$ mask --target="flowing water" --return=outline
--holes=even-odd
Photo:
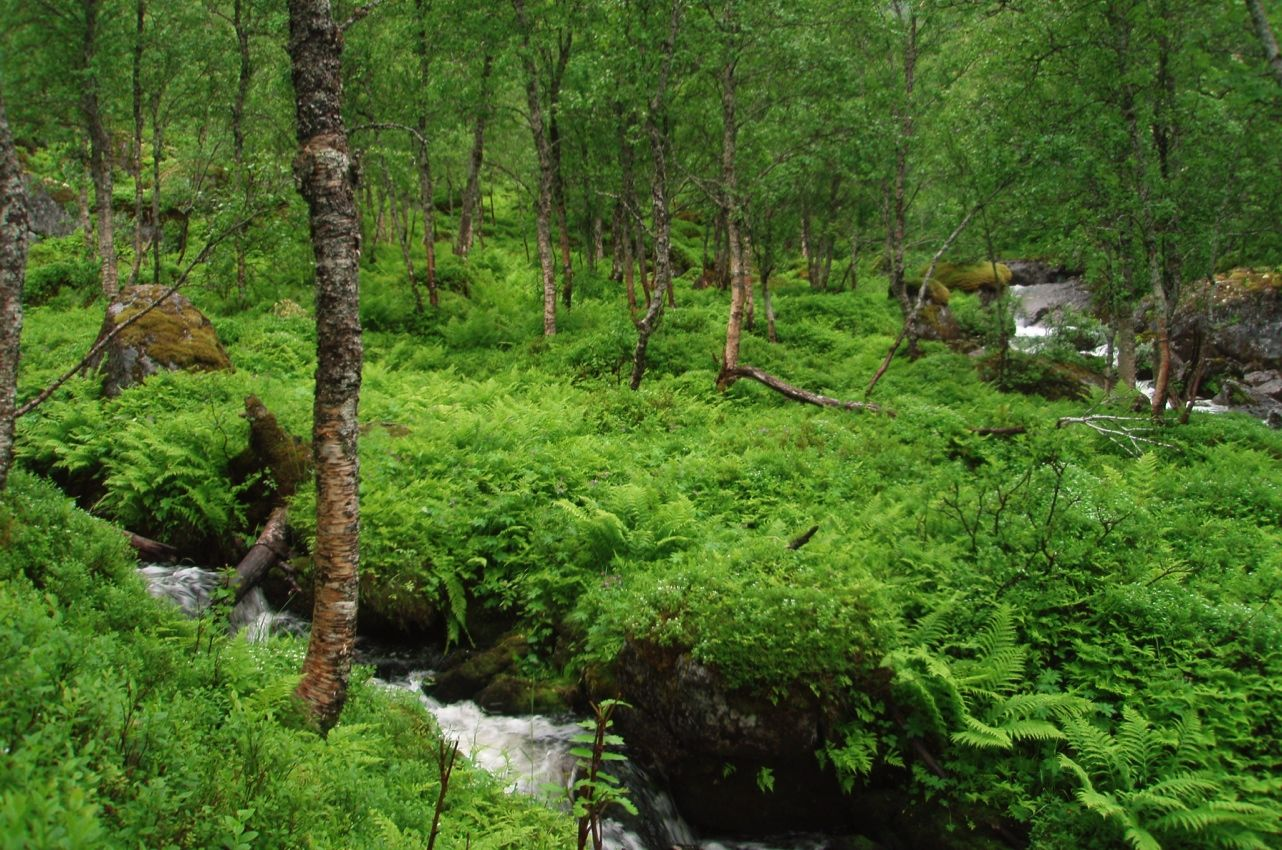
[[[538,797],[553,805],[566,805],[568,790],[575,779],[576,762],[570,752],[574,736],[585,730],[574,720],[532,716],[489,715],[473,702],[442,703],[425,695],[422,685],[432,672],[419,670],[375,680],[387,688],[411,691],[435,717],[446,739],[458,740],[460,752],[504,783],[509,791]],[[608,819],[603,826],[604,844],[610,850],[823,850],[830,842],[822,836],[789,836],[750,841],[701,837],[686,823],[667,792],[630,761],[611,762],[610,769],[627,790],[627,796],[638,809],[638,815]],[[153,596],[173,601],[189,616],[199,616],[207,609],[223,581],[222,574],[209,570],[153,564],[138,569]],[[244,633],[253,642],[273,634],[305,632],[307,624],[294,616],[273,611],[259,587],[252,589],[232,611],[231,630]],[[380,659],[359,654],[358,659],[369,664]]]

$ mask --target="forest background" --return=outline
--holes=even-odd
[[[1282,438],[1250,416],[1187,414],[1185,402],[1244,380],[1240,369],[1182,356],[1172,339],[1183,315],[1233,325],[1214,306],[1233,294],[1276,300],[1282,251],[1282,64],[1267,6],[1182,0],[1066,2],[452,2],[387,2],[337,7],[345,129],[359,219],[364,364],[361,408],[361,628],[409,640],[516,647],[519,698],[542,709],[621,695],[624,738],[662,769],[693,823],[740,833],[816,825],[813,810],[786,816],[801,796],[823,807],[826,828],[870,841],[1053,847],[1271,847],[1279,842]],[[317,335],[308,206],[301,200],[287,9],[271,2],[36,1],[0,3],[0,93],[37,239],[22,265],[23,332],[16,392],[15,467],[0,516],[5,681],[0,833],[13,846],[424,846],[442,771],[429,718],[356,676],[346,714],[322,737],[291,701],[302,645],[287,637],[256,648],[223,636],[218,611],[190,623],[148,601],[115,532],[71,509],[49,480],[104,520],[224,565],[245,553],[284,481],[279,467],[246,475],[235,460],[252,441],[244,398],[256,395],[289,435],[310,435]],[[235,370],[165,372],[108,397],[100,373],[77,374],[46,396],[138,283],[181,289],[209,318]],[[562,846],[573,839],[559,815],[510,799],[470,772],[440,822],[442,846]],[[1029,260],[1079,276],[1091,300],[1035,353],[1015,348],[1010,260]],[[312,576],[317,495],[301,485],[288,501],[302,588]],[[719,698],[772,730],[745,743],[706,707]],[[1103,345],[1105,358],[1079,352],[1082,334]],[[1155,384],[1150,404],[1132,390],[1144,377]]]

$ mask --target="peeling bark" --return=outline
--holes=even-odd
[[[355,639],[358,592],[359,524],[358,406],[363,353],[358,308],[359,227],[355,210],[352,161],[341,113],[341,32],[333,21],[329,0],[289,0],[290,39],[288,44],[295,95],[299,152],[294,164],[296,180],[307,203],[316,269],[317,366],[314,408],[313,445],[317,488],[315,562],[315,598],[312,629],[298,692],[323,731],[336,724],[345,701]]]

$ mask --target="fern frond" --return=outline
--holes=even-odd
[[[961,718],[965,729],[953,733],[951,737],[954,742],[978,748],[1010,749],[1013,744],[1011,735],[1005,730],[987,725],[973,716],[968,714]]]
[[[1003,731],[1014,741],[1053,741],[1064,740],[1066,736],[1058,726],[1046,720],[1028,719],[1021,719],[1002,724],[999,728]]]

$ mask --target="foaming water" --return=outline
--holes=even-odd
[[[395,679],[379,680],[385,687],[411,691],[433,715],[447,740],[458,740],[460,752],[503,783],[509,792],[531,795],[553,805],[568,807],[569,791],[575,780],[576,760],[570,753],[574,736],[584,731],[578,722],[535,715],[521,717],[488,714],[472,701],[444,704],[424,694],[422,685],[431,672],[417,671]],[[700,838],[681,815],[667,791],[628,760],[610,763],[610,772],[619,779],[639,815],[610,818],[603,822],[604,846],[610,850],[820,850],[830,845],[823,837],[799,836],[752,841]],[[204,614],[224,580],[220,573],[200,568],[150,564],[138,569],[152,596],[174,602],[188,617]],[[272,610],[260,588],[253,588],[234,608],[229,619],[232,632],[243,632],[249,640],[257,642],[273,634],[306,632],[307,622]]]
[[[577,722],[563,722],[538,715],[518,717],[488,714],[473,702],[442,703],[426,695],[421,687],[431,672],[418,671],[401,678],[382,681],[386,687],[407,690],[415,694],[436,719],[447,739],[459,740],[460,751],[504,783],[509,791],[537,796],[554,805],[568,803],[568,791],[575,779],[575,758],[569,754],[574,736],[584,730]],[[638,812],[638,816],[609,818],[603,824],[604,846],[609,850],[819,850],[830,845],[822,836],[799,836],[752,841],[700,838],[681,815],[669,794],[631,761],[610,762],[609,770],[618,778]]]
[[[199,617],[208,609],[217,590],[223,586],[224,578],[221,573],[196,567],[149,564],[139,568],[138,572],[145,582],[149,593],[156,598],[173,602],[189,617]],[[274,611],[260,588],[255,587],[240,600],[233,609],[229,619],[231,631],[235,633],[243,632],[251,642],[258,642],[274,634],[286,633],[297,634],[307,631],[307,623],[291,615]]]

